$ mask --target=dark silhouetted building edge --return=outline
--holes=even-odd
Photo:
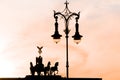
[[[61,77],[60,75],[54,76],[35,76],[27,75],[26,77],[20,78],[0,78],[0,80],[67,80],[65,77]],[[102,80],[102,78],[69,78],[68,80]]]

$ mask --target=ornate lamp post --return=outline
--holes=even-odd
[[[63,36],[59,34],[58,29],[58,17],[61,16],[63,20],[64,18],[65,22],[65,30],[64,30],[66,37],[65,35],[66,41],[66,76],[68,80],[69,76],[69,68],[68,53],[68,38],[69,36],[68,35],[70,31],[68,27],[69,23],[69,22],[71,19],[71,17],[75,16],[76,23],[75,26],[76,30],[75,35],[72,36],[72,38],[74,38],[75,43],[78,44],[83,36],[79,34],[79,27],[78,20],[80,16],[80,12],[76,13],[71,12],[68,7],[68,4],[70,4],[66,1],[68,0],[66,0],[65,5],[66,5],[64,11],[62,12],[58,12],[54,11],[55,25],[55,31],[53,35],[50,37],[54,37],[53,38],[57,44],[59,42],[61,37]]]

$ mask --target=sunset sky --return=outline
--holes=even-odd
[[[41,56],[43,57],[43,62],[46,67],[48,61],[51,61],[51,65],[52,67],[57,60],[59,63],[59,74],[63,76],[64,78],[66,75],[66,54],[65,39],[65,35],[63,31],[65,28],[63,19],[59,19],[59,30],[62,35],[61,41],[57,44],[55,44],[51,36],[54,32],[54,25],[55,21],[53,15],[54,14],[53,10],[59,11],[63,11],[65,6],[64,4],[65,0],[0,0],[0,77],[25,77],[25,76],[30,74],[30,70],[29,69],[30,65],[30,61],[32,61],[35,66],[35,56],[39,56],[37,47],[35,46],[43,46],[42,52]],[[70,21],[69,27],[71,31],[69,35],[69,66],[70,64],[69,70],[70,74],[68,75],[71,77],[82,77],[86,78],[88,77],[93,78],[97,77],[98,78],[103,78],[103,80],[120,80],[120,0],[68,0],[69,4],[69,9],[73,12],[81,12],[79,22],[80,26],[79,30],[83,37],[81,41],[78,45],[76,45],[71,37],[72,36],[74,35],[75,29],[75,21],[73,17]]]

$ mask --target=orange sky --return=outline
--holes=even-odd
[[[39,55],[38,54],[36,46],[44,46],[42,56],[44,57],[43,61],[45,65],[46,65],[48,61],[49,61],[53,62],[51,63],[53,66],[56,61],[59,61],[59,72],[62,76],[66,76],[65,69],[66,71],[65,62],[66,58],[65,49],[65,41],[63,29],[64,29],[64,24],[63,20],[60,20],[59,25],[60,23],[59,28],[60,32],[63,36],[61,40],[58,44],[55,44],[52,39],[51,36],[54,32],[54,23],[53,10],[60,11],[64,9],[65,5],[63,4],[66,0],[0,0],[0,77],[26,77],[24,76],[30,74],[29,67],[29,62],[32,61],[34,65],[35,63],[35,57]],[[71,29],[69,40],[69,55],[70,73],[70,77],[93,77],[91,78],[97,77],[101,77],[105,80],[120,80],[120,62],[119,64],[120,56],[120,21],[120,0],[68,0],[70,4],[69,5],[69,9],[74,12],[78,12],[81,11],[81,16],[79,20],[80,28],[80,32],[83,36],[81,43],[78,45],[76,45],[71,37],[72,36],[74,35],[74,20],[75,19],[71,20],[69,28]]]

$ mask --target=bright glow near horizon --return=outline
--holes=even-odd
[[[65,63],[66,65],[65,59],[66,61],[65,46],[65,39],[63,30],[64,28],[64,22],[63,20],[59,20],[59,28],[60,32],[63,36],[58,44],[55,44],[51,36],[54,32],[54,23],[53,10],[60,11],[64,9],[65,5],[63,3],[66,1],[64,0],[13,0],[0,0],[0,77],[25,77],[25,76],[30,74],[29,67],[30,66],[29,62],[32,61],[35,66],[35,57],[39,55],[38,54],[36,46],[44,46],[42,55],[43,57],[43,63],[46,65],[48,61],[51,61],[52,65],[50,66],[53,66],[56,61],[59,61],[59,74],[63,76],[66,76],[65,70],[66,70]],[[120,23],[119,25],[120,17],[120,0],[67,0],[70,2],[69,7],[70,11],[77,12],[81,11],[81,16],[79,20],[80,28],[80,32],[83,36],[82,41],[78,44],[80,45],[76,45],[71,37],[72,36],[74,35],[74,20],[73,18],[70,22],[70,26],[69,26],[71,30],[69,40],[69,55],[70,73],[70,77],[92,77],[92,78],[96,77],[100,77],[104,79],[105,80],[120,80],[120,62],[119,64],[120,56],[120,36],[119,38],[120,32]]]

